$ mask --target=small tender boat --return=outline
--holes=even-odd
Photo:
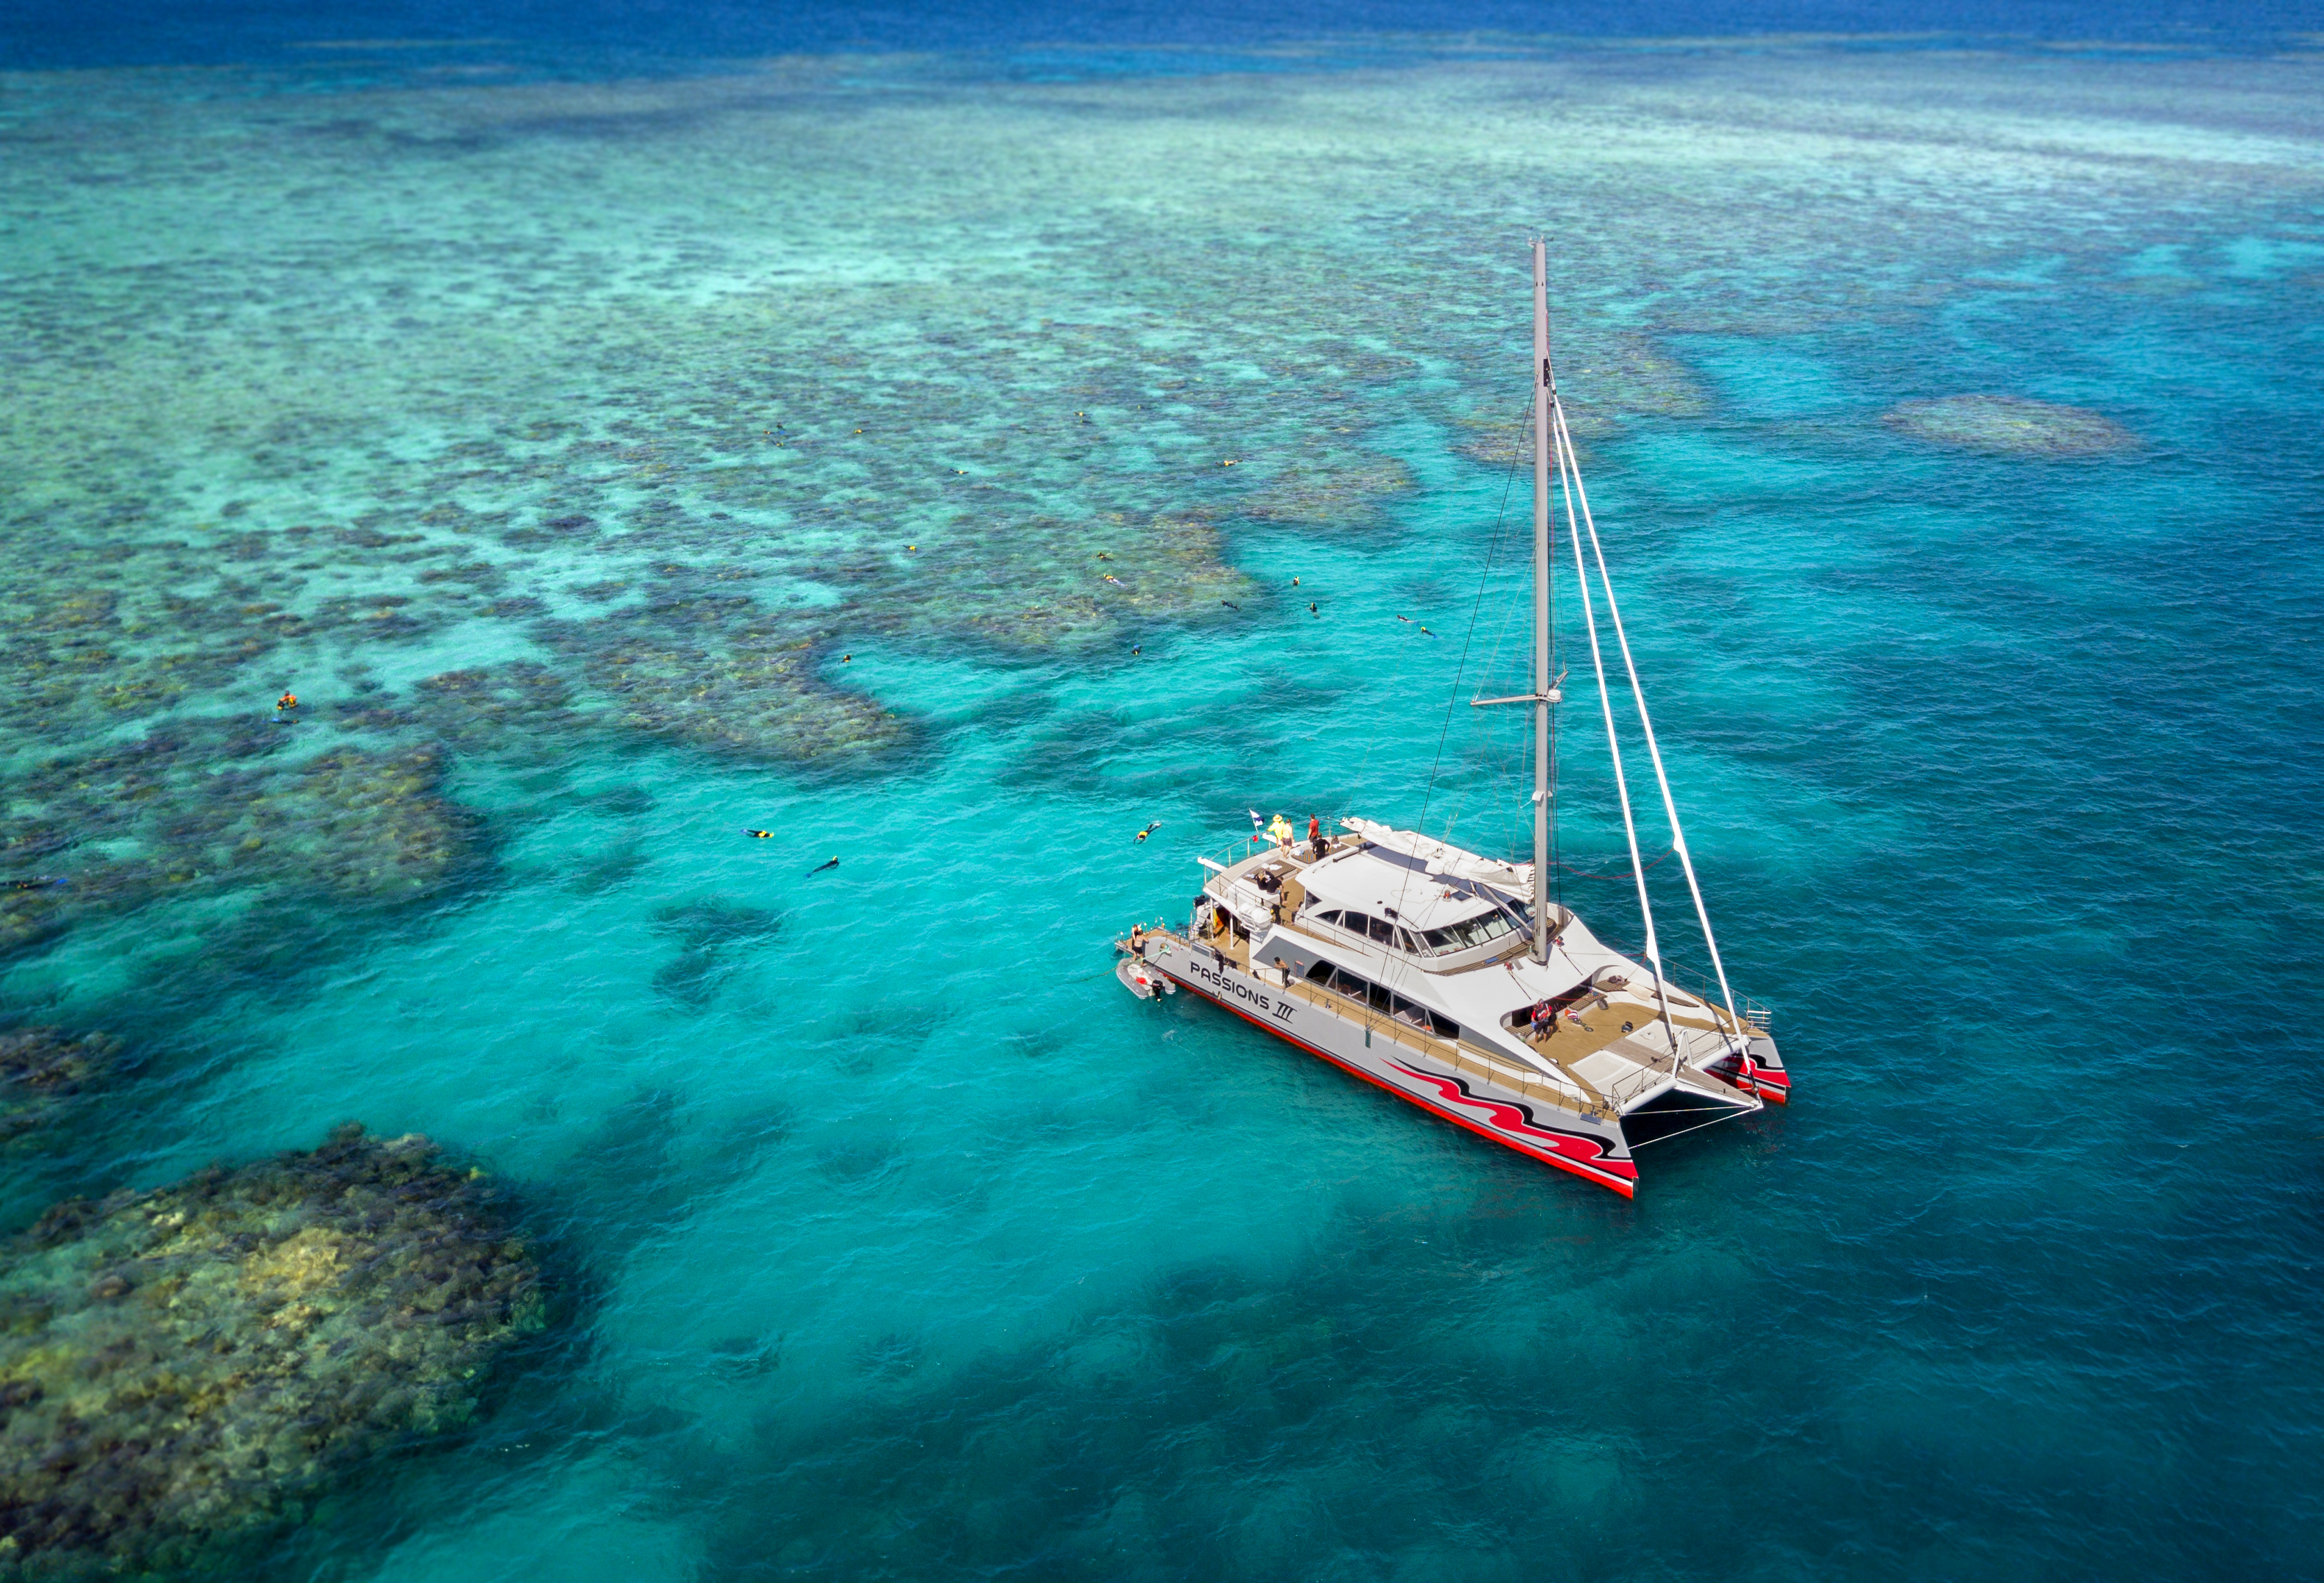
[[[1471,703],[1532,710],[1534,847],[1530,864],[1496,859],[1355,816],[1297,842],[1279,824],[1226,860],[1201,859],[1210,873],[1185,928],[1139,933],[1118,943],[1121,982],[1143,999],[1182,987],[1447,1120],[1629,1197],[1637,1180],[1633,1148],[1787,1101],[1789,1083],[1762,1008],[1736,1001],[1725,974],[1624,631],[1556,387],[1549,346],[1545,244],[1534,244],[1534,634],[1530,692]],[[1551,676],[1552,466],[1557,482],[1646,939],[1636,961],[1603,943],[1540,882],[1552,870],[1556,718],[1562,676]],[[1690,992],[1674,984],[1661,952],[1625,775],[1597,613],[1601,601],[1716,983]]]

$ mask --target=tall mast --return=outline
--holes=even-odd
[[[1550,356],[1545,238],[1533,244],[1534,303],[1534,641],[1533,645],[1534,768],[1534,961],[1547,964],[1553,931],[1549,910],[1551,789],[1550,781],[1550,510],[1549,473],[1552,439],[1551,417],[1554,389]]]

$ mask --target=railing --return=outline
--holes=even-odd
[[[1333,1000],[1344,1001],[1360,1012],[1368,1030],[1386,1033],[1390,1038],[1526,1099],[1550,1103],[1585,1114],[1597,1114],[1597,1107],[1576,1100],[1532,1069],[1472,1055],[1459,1041],[1438,1038],[1390,1016],[1383,1017],[1370,1000],[1305,980],[1292,980],[1288,986],[1313,1001],[1329,1006]]]
[[[1250,836],[1228,843],[1215,858],[1204,853],[1207,861],[1220,863],[1222,868],[1230,870],[1254,856],[1265,852],[1278,852],[1296,857],[1309,851],[1309,842],[1296,833],[1288,846],[1279,846],[1262,833],[1255,833]],[[1346,835],[1326,834],[1323,838],[1328,851],[1335,850],[1357,838]]]
[[[1663,979],[1723,1015],[1726,1009],[1714,982],[1697,971],[1665,960],[1662,971]],[[1769,1032],[1773,1010],[1745,997],[1738,997],[1737,1010],[1745,1022],[1747,1035],[1754,1028],[1762,1035]],[[1643,949],[1599,934],[1600,943],[1621,955],[1643,964],[1650,983],[1654,969],[1646,963]]]
[[[1222,868],[1231,870],[1263,850],[1276,850],[1275,843],[1258,834],[1254,834],[1237,842],[1231,842],[1222,850],[1223,857],[1210,860],[1219,862]]]

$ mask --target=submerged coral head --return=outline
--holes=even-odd
[[[2052,457],[2095,456],[2130,450],[2139,444],[2135,435],[2117,422],[2095,410],[1998,394],[1972,394],[1901,403],[1882,417],[1886,427],[1930,443],[1999,455]]]
[[[447,1164],[423,1136],[376,1140],[353,1123],[335,1129],[322,1147],[235,1168],[211,1166],[169,1188],[60,1202],[0,1255],[0,1501],[13,1548],[9,1575],[230,1574],[311,1502],[380,1461],[469,1423],[482,1412],[493,1367],[514,1341],[546,1326],[541,1275],[507,1210],[473,1172]]]

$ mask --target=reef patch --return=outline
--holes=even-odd
[[[59,1203],[0,1257],[0,1577],[56,1578],[223,1569],[253,1542],[301,1519],[314,1500],[385,1453],[439,1440],[478,1416],[496,1363],[518,1339],[546,1328],[542,1275],[504,1205],[475,1172],[455,1169],[421,1137],[379,1140],[349,1125],[312,1153],[293,1152],[237,1169],[208,1168],[170,1188]]]
[[[368,905],[396,905],[424,898],[453,880],[482,851],[477,817],[439,794],[446,755],[433,741],[381,753],[341,744],[300,760],[264,725],[193,719],[139,740],[43,763],[14,782],[14,813],[0,816],[0,848],[42,884],[0,892],[0,951],[38,944],[80,919],[124,912],[155,901],[219,894],[249,887]]]
[[[123,1047],[120,1041],[101,1034],[70,1035],[60,1029],[42,1027],[0,1035],[0,1148],[21,1145],[59,1126],[93,1093],[103,1090],[120,1069]]]
[[[1929,443],[2000,455],[2066,458],[2115,454],[2137,447],[2137,436],[2098,411],[2006,395],[1973,394],[1901,403],[1882,417],[1889,428]]]

